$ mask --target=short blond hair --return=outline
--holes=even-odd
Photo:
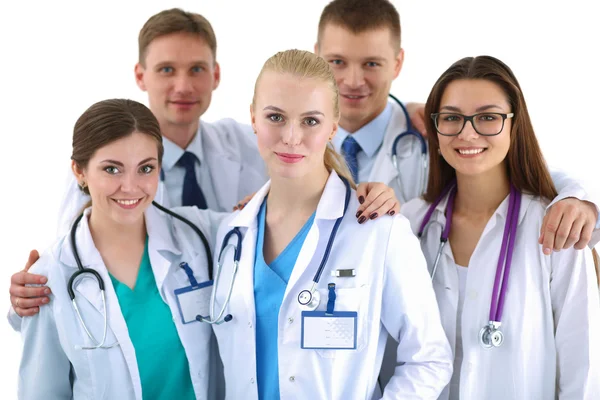
[[[340,115],[339,100],[339,90],[332,70],[327,62],[322,58],[311,52],[293,49],[276,53],[265,62],[259,74],[255,84],[252,105],[255,105],[257,90],[260,81],[263,74],[268,71],[284,74],[290,74],[301,79],[314,79],[320,82],[325,82],[331,91],[334,113],[334,117],[337,121]],[[340,176],[349,181],[352,187],[355,187],[352,175],[345,161],[341,155],[335,151],[332,144],[328,142],[324,156],[324,163],[328,171],[334,170]]]
[[[217,45],[215,33],[209,21],[200,14],[187,12],[178,8],[165,10],[158,13],[149,18],[140,31],[138,38],[139,63],[144,66],[148,47],[152,41],[159,37],[171,34],[180,33],[186,33],[197,36],[205,41],[210,48],[216,62],[216,55]]]

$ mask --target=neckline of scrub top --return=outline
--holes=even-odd
[[[266,221],[267,201],[267,197],[265,197],[259,211],[258,217],[259,227],[259,235],[258,239],[259,241],[257,249],[256,256],[260,262],[268,267],[274,272],[287,284],[293,268],[293,264],[291,267],[285,262],[288,254],[299,244],[301,249],[308,231],[312,225],[316,215],[316,211],[312,214],[294,237],[280,253],[271,263],[267,264],[264,258],[264,238]],[[297,254],[294,259],[295,261],[297,258]]]
[[[135,284],[133,289],[116,278],[109,272],[108,272],[118,299],[127,299],[128,302],[145,303],[148,299],[147,292],[156,288],[156,284],[150,262],[148,248],[148,236],[146,236],[144,249]]]

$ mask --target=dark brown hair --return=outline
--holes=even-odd
[[[514,115],[511,126],[510,145],[505,161],[509,179],[519,191],[552,200],[556,197],[557,193],[536,138],[521,88],[511,69],[501,61],[493,57],[486,56],[464,58],[456,62],[442,74],[435,84],[427,100],[425,108],[425,121],[427,131],[433,133],[428,136],[430,155],[429,182],[426,193],[424,197],[426,201],[433,202],[456,175],[455,170],[438,154],[439,142],[434,123],[429,116],[433,113],[439,112],[440,102],[447,86],[452,82],[458,80],[486,80],[497,84],[503,91]]]
[[[440,102],[446,88],[452,81],[470,79],[481,79],[495,83],[503,90],[514,115],[511,128],[510,146],[505,161],[510,182],[516,187],[519,191],[551,200],[558,195],[544,159],[531,122],[524,97],[520,86],[511,69],[501,61],[491,56],[481,56],[477,57],[466,57],[454,63],[449,69],[444,72],[435,84],[428,98],[425,108],[426,132],[433,132],[428,137],[430,152],[429,182],[424,199],[428,202],[432,203],[439,197],[443,189],[454,179],[456,172],[436,150],[439,146],[438,136],[432,119],[428,117],[433,113],[439,112]],[[594,248],[592,251],[598,283],[600,287],[600,264],[597,252]]]
[[[392,44],[397,53],[401,47],[401,29],[399,13],[391,2],[387,0],[334,0],[325,7],[321,15],[318,27],[318,43],[320,43],[323,32],[327,24],[332,24],[340,26],[356,34],[362,33],[366,31],[375,30],[383,28],[390,28],[392,39]]]
[[[156,141],[158,152],[158,162],[161,163],[164,150],[159,124],[152,112],[144,105],[135,101],[126,99],[110,99],[95,103],[80,116],[74,127],[72,144],[73,150],[71,158],[81,169],[85,169],[96,151],[106,145],[137,132],[148,135]],[[89,194],[86,187],[83,192]]]
[[[152,41],[161,36],[177,33],[187,33],[196,35],[207,43],[211,50],[214,58],[216,61],[216,55],[217,45],[215,33],[210,23],[206,18],[199,14],[187,12],[177,8],[165,10],[149,18],[140,31],[138,38],[139,63],[144,67],[148,47]]]

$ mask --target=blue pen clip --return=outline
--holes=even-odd
[[[185,262],[181,262],[179,265],[186,273],[189,279],[191,286],[194,287],[198,286],[198,283],[194,276],[192,271],[188,264]]]
[[[329,293],[328,294],[328,300],[327,304],[326,315],[333,315],[336,297],[335,290],[335,283],[329,283],[328,286]]]

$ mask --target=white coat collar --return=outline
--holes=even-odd
[[[342,216],[344,211],[344,201],[339,201],[340,198],[344,199],[346,188],[343,182],[336,172],[332,170],[327,181],[316,211],[315,220],[323,219],[328,220],[333,220]],[[255,224],[262,203],[269,191],[271,183],[270,179],[254,196],[250,202],[229,222],[229,227],[249,227]]]
[[[510,196],[506,196],[494,213],[490,219],[491,225],[489,222],[481,237],[482,237],[500,221],[504,222],[507,218],[509,201]],[[446,218],[445,213],[449,195],[448,193],[436,207],[434,213],[432,216],[432,221],[433,219],[442,224],[446,224]],[[520,226],[528,209],[534,197],[528,194],[521,194],[521,202],[518,223]]]
[[[392,160],[392,146],[394,141],[398,135],[407,130],[407,123],[405,115],[400,106],[395,102],[390,102],[387,104],[391,105],[391,116],[388,123],[383,142],[371,171],[369,180],[374,181],[381,181],[388,184],[398,176],[398,170],[394,166]]]
[[[149,206],[145,213],[146,228],[149,236],[149,247],[160,253],[167,252],[176,255],[180,255],[181,251],[175,242],[170,228],[171,224],[166,218],[170,218],[153,206]],[[91,267],[99,265],[104,266],[102,258],[95,246],[91,234],[89,226],[89,218],[91,211],[91,207],[84,209],[84,215],[79,224],[76,230],[75,237],[77,248],[83,267]],[[59,261],[68,267],[77,268],[77,265],[71,245],[71,230],[63,240],[60,248]]]
[[[149,239],[149,255],[156,282],[158,288],[162,288],[163,284],[175,257],[182,253],[173,239],[171,225],[166,216],[152,206],[144,212]],[[77,248],[83,267],[92,269],[98,272],[107,286],[110,281],[110,277],[100,254],[94,244],[89,227],[89,216],[92,208],[87,208],[77,228],[75,236]],[[75,286],[75,290],[88,300],[99,312],[103,312],[102,299],[98,290],[98,284],[95,279],[81,279]],[[63,239],[60,249],[59,260],[62,264],[71,269],[70,273],[74,273],[77,266],[71,245],[70,233]]]

